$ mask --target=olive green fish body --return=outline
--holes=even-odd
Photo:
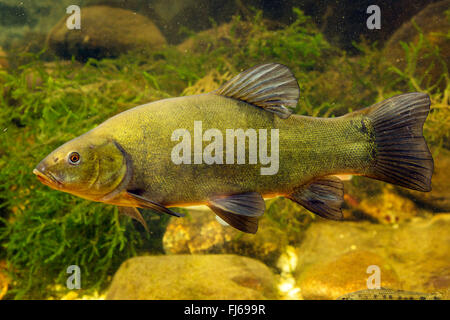
[[[367,123],[366,131],[362,130],[362,116],[344,117],[329,119],[295,116],[283,119],[247,103],[213,94],[200,95],[163,100],[134,108],[108,120],[89,133],[95,136],[108,137],[118,142],[132,158],[133,174],[130,188],[145,190],[145,195],[165,205],[179,205],[189,203],[204,203],[211,195],[255,191],[264,195],[282,195],[290,193],[294,188],[304,184],[315,177],[333,174],[361,172],[371,161],[373,144]],[[176,129],[183,128],[194,134],[194,121],[201,121],[203,132],[214,127],[225,134],[226,129],[266,129],[270,138],[270,129],[279,129],[279,171],[273,175],[261,175],[260,171],[262,164],[248,164],[249,144],[247,139],[245,152],[247,159],[245,164],[174,164],[171,159],[171,150],[178,143],[170,140],[172,134]],[[202,150],[210,143],[203,141]],[[268,144],[269,153],[271,142],[268,138]]]
[[[137,208],[147,208],[176,216],[182,216],[167,207],[207,204],[221,220],[244,232],[255,233],[258,227],[258,219],[265,211],[264,198],[283,195],[324,218],[342,220],[343,184],[336,174],[355,174],[385,181],[415,190],[430,191],[433,161],[422,134],[422,127],[429,111],[430,101],[426,94],[412,93],[396,96],[364,109],[336,118],[320,118],[292,115],[292,110],[297,104],[300,92],[298,84],[292,72],[286,66],[271,63],[253,67],[241,73],[211,93],[162,100],[139,106],[116,115],[85,134],[66,143],[54,151],[38,164],[34,172],[43,183],[53,188],[91,200],[122,206],[122,212],[146,225]]]

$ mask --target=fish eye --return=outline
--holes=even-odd
[[[79,153],[75,152],[71,152],[73,153],[70,153],[68,159],[69,163],[74,165],[78,164],[80,160],[80,156]]]

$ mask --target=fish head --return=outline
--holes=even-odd
[[[129,172],[127,158],[125,153],[121,146],[111,139],[81,136],[64,144],[52,152],[37,165],[33,172],[42,183],[54,189],[73,194],[91,200],[98,201],[107,195],[115,191],[124,180]]]

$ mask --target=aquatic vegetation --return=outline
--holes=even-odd
[[[162,252],[161,238],[167,219],[156,215],[149,215],[147,222],[153,232],[148,235],[137,228],[126,218],[119,218],[117,212],[111,207],[94,204],[88,204],[73,197],[50,192],[40,187],[35,179],[27,174],[35,165],[37,155],[43,154],[97,123],[104,117],[117,112],[121,108],[125,108],[150,99],[150,91],[157,97],[159,92],[143,84],[132,85],[134,81],[127,78],[127,72],[120,80],[114,79],[117,72],[115,64],[110,61],[100,62],[94,68],[92,61],[80,68],[75,62],[64,65],[56,64],[53,70],[36,60],[11,74],[4,74],[3,80],[7,93],[1,99],[1,105],[0,167],[1,171],[0,202],[3,223],[1,231],[2,246],[1,257],[6,259],[14,270],[12,288],[7,294],[17,297],[39,297],[39,291],[51,284],[61,282],[69,265],[76,264],[82,267],[84,288],[93,288],[105,283],[106,277],[117,269],[123,260],[136,254],[138,247],[154,253]],[[26,78],[29,73],[41,78],[39,86],[30,87]],[[146,82],[142,74],[140,82]],[[129,63],[128,68],[134,67]]]
[[[403,71],[393,65],[389,69],[397,75],[399,83],[406,87],[411,91],[427,92],[430,95],[432,103],[432,111],[424,127],[425,135],[429,138],[431,142],[438,146],[445,144],[447,148],[450,146],[449,142],[450,134],[450,80],[448,66],[444,60],[439,56],[439,48],[435,46],[422,35],[419,28],[419,40],[417,44],[410,44],[402,43],[405,53],[407,64]],[[425,57],[427,57],[430,65],[426,66],[425,73],[418,73],[418,62]],[[438,69],[442,70],[440,77],[431,83],[430,70],[437,65]],[[450,33],[445,36],[449,37]]]
[[[417,43],[404,44],[405,56],[408,62],[406,68],[400,69],[388,64],[380,50],[363,43],[355,44],[360,51],[359,55],[351,56],[331,46],[308,18],[296,9],[297,20],[289,26],[273,28],[266,24],[259,13],[249,22],[235,17],[224,37],[218,38],[213,35],[193,35],[192,41],[206,43],[206,50],[199,51],[191,50],[184,51],[171,47],[152,52],[132,52],[114,59],[91,59],[84,64],[75,61],[43,62],[41,58],[46,52],[9,57],[11,68],[0,73],[0,260],[7,261],[12,280],[7,298],[44,298],[56,293],[51,290],[55,284],[65,284],[68,265],[77,264],[82,268],[82,290],[91,291],[106,288],[111,276],[126,258],[142,254],[162,254],[162,237],[169,218],[155,213],[143,214],[152,233],[146,234],[140,226],[127,217],[120,217],[112,206],[89,202],[42,186],[32,173],[37,162],[56,147],[90,129],[110,116],[139,104],[173,96],[206,92],[215,88],[246,67],[266,62],[278,62],[286,64],[293,70],[301,86],[301,100],[297,107],[296,113],[317,116],[337,116],[406,91],[428,92],[432,100],[432,111],[425,125],[425,138],[435,146],[449,146],[450,118],[449,99],[450,87],[448,67],[436,53],[439,49],[423,39]],[[276,199],[267,203],[266,218],[280,226],[280,230],[288,232],[290,241],[298,242],[313,218],[306,211],[283,199]],[[426,47],[430,63],[441,65],[443,70],[439,83],[431,83],[417,71],[416,66]],[[245,23],[245,32],[239,32]]]
[[[350,68],[352,77],[362,94],[358,97],[363,101],[369,98],[381,101],[387,97],[406,92],[427,92],[431,99],[431,111],[424,125],[424,135],[429,143],[437,147],[444,145],[449,148],[450,121],[450,77],[447,63],[440,55],[440,48],[425,38],[421,31],[417,26],[418,39],[417,43],[401,43],[404,50],[404,56],[406,64],[402,69],[388,61],[386,55],[374,47],[364,43],[356,45],[362,53],[356,61],[346,58],[346,62]],[[432,81],[431,70],[437,66],[441,71],[440,76]],[[449,37],[449,35],[442,34],[435,36]],[[419,70],[418,64],[422,64]]]

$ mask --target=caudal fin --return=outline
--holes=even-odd
[[[431,190],[431,179],[434,165],[432,157],[422,133],[423,125],[430,108],[430,97],[424,93],[407,93],[390,98],[361,111],[372,120],[372,124],[375,132],[375,160],[369,171],[365,175],[373,178],[402,186],[407,188],[426,192]]]

